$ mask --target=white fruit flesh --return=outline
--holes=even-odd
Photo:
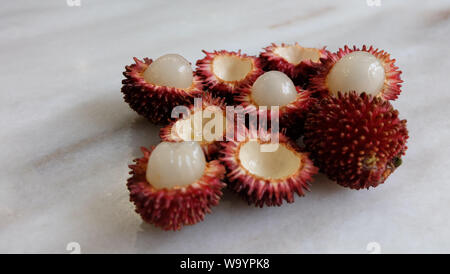
[[[186,59],[181,56],[177,54],[168,54],[160,57],[150,64],[150,66],[144,71],[143,76],[146,81],[154,85],[172,87],[183,89],[188,88],[192,85],[193,77],[193,73],[191,65]]]
[[[335,94],[339,91],[344,92],[355,91],[359,93],[365,92],[369,94],[376,95],[382,90],[385,79],[385,71],[383,66],[379,60],[373,55],[364,51],[355,51],[341,58],[333,67],[329,73],[326,80],[327,85],[330,91]]]
[[[300,46],[296,45],[292,45],[288,46],[282,47],[277,47],[274,51],[275,54],[281,57],[290,63],[294,65],[297,65],[303,61],[305,61],[310,60],[314,62],[318,62],[320,57],[320,55],[319,50],[318,50],[314,48],[304,48]]]
[[[181,187],[189,185],[201,178],[204,173],[206,162],[204,154],[200,146],[197,142],[184,142],[176,143],[162,142],[153,150],[149,159],[146,174],[146,179],[151,185],[157,189],[165,188],[170,189],[174,187]]]
[[[238,81],[242,80],[251,72],[252,68],[252,63],[250,59],[246,58],[240,58],[235,56],[221,55],[223,56],[218,56],[214,58],[212,68],[215,75],[222,80],[227,82]]]
[[[280,143],[277,150],[272,152],[261,152],[261,144],[256,141],[248,141],[240,147],[239,156],[241,165],[250,173],[266,179],[280,179],[292,175],[301,168],[301,159],[293,152],[287,148],[284,144]]]
[[[202,143],[211,143],[217,141],[223,141],[226,128],[226,118],[220,108],[212,106],[208,108],[203,110],[200,116],[196,116],[195,114],[191,114],[189,118],[181,119],[176,122],[172,128],[171,134],[179,137],[185,141],[198,141]],[[194,123],[198,120],[198,126]]]
[[[282,106],[286,105],[290,103],[296,99],[297,93],[296,89],[291,79],[285,74],[281,72],[277,71],[269,71],[257,78],[252,87],[251,93],[253,101],[259,106]]]

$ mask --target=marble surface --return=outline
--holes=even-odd
[[[82,253],[199,253],[265,252],[286,253],[327,253],[332,252],[369,253],[367,247],[379,247],[382,253],[413,252],[450,252],[450,107],[450,55],[450,1],[279,1],[271,0],[249,1],[131,1],[81,0],[78,7],[76,1],[53,0],[49,1],[2,1],[0,14],[0,75],[1,79],[0,108],[0,253],[69,253],[67,243],[78,242]],[[157,128],[138,116],[123,102],[120,90],[124,65],[131,63],[133,57],[157,57],[166,53],[180,53],[193,62],[203,56],[201,49],[241,50],[254,55],[270,42],[296,42],[309,46],[326,46],[333,51],[346,44],[371,44],[389,51],[403,71],[403,93],[394,105],[407,120],[410,133],[409,147],[403,165],[381,186],[372,190],[353,191],[338,186],[321,175],[317,176],[310,193],[291,204],[276,208],[253,208],[227,190],[222,201],[203,222],[176,232],[164,232],[143,223],[130,202],[125,184],[132,159],[140,155],[139,146],[158,144]]]

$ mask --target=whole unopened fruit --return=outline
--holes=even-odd
[[[399,112],[393,108],[389,102],[380,98],[365,93],[359,94],[353,91],[348,93],[342,93],[338,92],[337,96],[328,96],[314,106],[308,115],[305,124],[305,130],[304,143],[315,163],[330,179],[335,180],[338,184],[355,189],[374,187],[385,182],[388,177],[401,163],[401,159],[407,149],[406,144],[408,137],[408,131],[406,127],[406,120],[399,119]]]

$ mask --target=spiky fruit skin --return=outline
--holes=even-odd
[[[185,225],[191,225],[203,220],[206,213],[211,213],[211,207],[217,205],[222,195],[222,190],[226,185],[222,181],[224,175],[225,169],[218,160],[207,162],[204,174],[198,181],[188,186],[169,189],[156,189],[150,185],[146,179],[146,171],[149,158],[153,149],[141,148],[144,156],[134,160],[135,164],[129,166],[131,176],[128,180],[127,186],[130,193],[130,201],[134,203],[136,212],[140,215],[145,222],[152,224],[165,230],[179,230]]]
[[[227,169],[226,176],[228,187],[233,191],[237,193],[251,205],[258,207],[269,206],[281,206],[283,202],[294,203],[294,194],[296,193],[300,196],[304,196],[305,190],[309,191],[309,187],[313,177],[318,171],[309,158],[308,153],[302,152],[296,144],[283,134],[279,132],[279,144],[285,144],[301,158],[301,168],[296,172],[290,176],[278,179],[265,178],[252,174],[241,165],[239,158],[239,153],[241,145],[245,143],[248,139],[242,142],[236,141],[230,141],[226,143],[222,143],[223,148],[221,160]],[[260,139],[267,139],[267,133],[259,132]]]
[[[220,97],[225,98],[227,104],[234,105],[234,98],[239,88],[246,85],[250,85],[264,72],[259,58],[240,53],[241,51],[236,52],[223,50],[210,52],[203,50],[202,52],[206,55],[204,58],[196,62],[197,67],[196,71],[196,75],[201,79],[204,86],[207,89],[216,97]],[[247,74],[245,78],[238,81],[224,81],[215,75],[213,69],[213,62],[215,57],[224,55],[232,56],[251,61],[252,67],[251,71]]]
[[[392,105],[386,100],[363,93],[359,95],[353,92],[343,94],[339,92],[336,96],[327,96],[319,103],[314,106],[306,119],[305,128],[304,144],[315,162],[316,166],[331,179],[343,186],[356,189],[375,187],[383,183],[401,162],[401,157],[407,149],[406,143],[408,138],[408,131],[406,127],[406,120],[400,120],[398,111],[393,109]]]
[[[311,60],[307,60],[303,61],[298,64],[293,64],[288,61],[274,52],[275,48],[289,46],[283,43],[280,45],[273,43],[264,49],[264,51],[260,53],[261,62],[265,71],[276,70],[283,72],[287,75],[293,80],[295,84],[303,87],[307,86],[309,78],[317,73],[323,65],[322,61],[323,62],[328,59],[330,52],[325,49],[325,47],[321,49],[316,49],[319,51],[320,59],[319,61],[315,62]],[[295,43],[295,46],[298,46],[298,43]]]
[[[390,59],[390,54],[382,50],[376,49],[372,46],[368,47],[365,45],[360,49],[355,46],[352,48],[345,46],[334,53],[329,54],[328,58],[324,59],[321,59],[323,65],[317,73],[317,74],[311,76],[309,81],[308,88],[320,97],[322,97],[331,94],[331,93],[327,86],[326,80],[329,73],[335,64],[342,58],[348,54],[357,51],[364,51],[369,53],[376,57],[380,61],[384,68],[385,72],[385,81],[382,89],[377,96],[385,100],[396,100],[401,92],[401,83],[403,82],[400,77],[401,73],[402,73],[396,65],[395,67],[395,59]]]
[[[284,106],[279,107],[279,116],[274,118],[273,121],[277,121],[282,132],[290,138],[297,139],[303,132],[304,122],[307,114],[310,109],[315,103],[318,100],[312,97],[313,93],[309,91],[301,89],[300,87],[296,87],[297,93],[296,100]],[[259,123],[261,117],[266,117],[267,124],[266,128],[272,128],[271,122],[272,120],[270,107],[267,107],[267,110],[261,108],[253,101],[251,94],[251,86],[246,86],[238,90],[239,94],[236,98],[236,103],[244,108],[246,114],[255,113],[259,119],[254,121]],[[257,128],[257,125],[247,125],[253,127]]]
[[[159,134],[162,141],[167,142],[181,142],[185,141],[180,136],[176,134],[175,126],[178,121],[183,118],[180,118],[161,128]],[[221,149],[221,141],[217,141],[209,142],[203,140],[199,143],[205,155],[207,160],[213,160],[217,158]],[[217,107],[221,109],[225,114],[225,109],[226,105],[223,98],[217,98],[213,97],[210,93],[205,93],[202,97],[202,105],[197,107],[202,109],[200,110],[203,111],[209,107]],[[189,105],[190,115],[194,115],[196,109],[195,105]],[[226,131],[225,130],[223,140],[225,140]]]
[[[121,90],[124,95],[124,99],[129,105],[129,106],[139,114],[145,117],[151,122],[155,124],[166,124],[170,121],[172,109],[176,106],[183,105],[191,105],[194,97],[201,96],[203,92],[203,88],[201,82],[198,77],[194,77],[192,86],[186,89],[180,89],[172,87],[159,86],[148,83],[144,78],[142,74],[153,61],[147,58],[142,61],[135,57],[134,59],[135,63],[125,67],[126,71],[122,74],[126,77],[122,82],[123,85]]]

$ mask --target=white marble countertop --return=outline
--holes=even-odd
[[[81,0],[81,5],[70,7],[65,0],[46,1],[6,1],[2,3],[0,26],[1,91],[0,96],[0,253],[22,252],[69,253],[65,248],[69,242],[78,242],[83,253],[109,252],[114,253],[201,253],[264,252],[287,253],[336,252],[367,253],[367,243],[377,242],[383,253],[410,252],[450,252],[450,92],[450,1],[380,1],[380,5],[369,6],[366,0],[345,1],[180,1],[131,1]],[[201,49],[241,49],[248,54],[258,54],[262,47],[272,42],[296,42],[309,46],[327,45],[332,52],[345,45],[374,45],[390,52],[403,72],[403,92],[394,105],[407,120],[410,133],[409,147],[402,166],[382,185],[375,189],[356,191],[343,188],[327,180],[323,175],[317,176],[310,193],[291,204],[276,208],[253,208],[227,190],[222,201],[204,221],[176,232],[165,232],[143,223],[130,202],[125,184],[132,159],[140,155],[139,147],[158,143],[157,128],[138,116],[123,101],[120,91],[123,67],[132,62],[132,57],[157,57],[166,53],[180,53],[192,62],[202,57]]]

